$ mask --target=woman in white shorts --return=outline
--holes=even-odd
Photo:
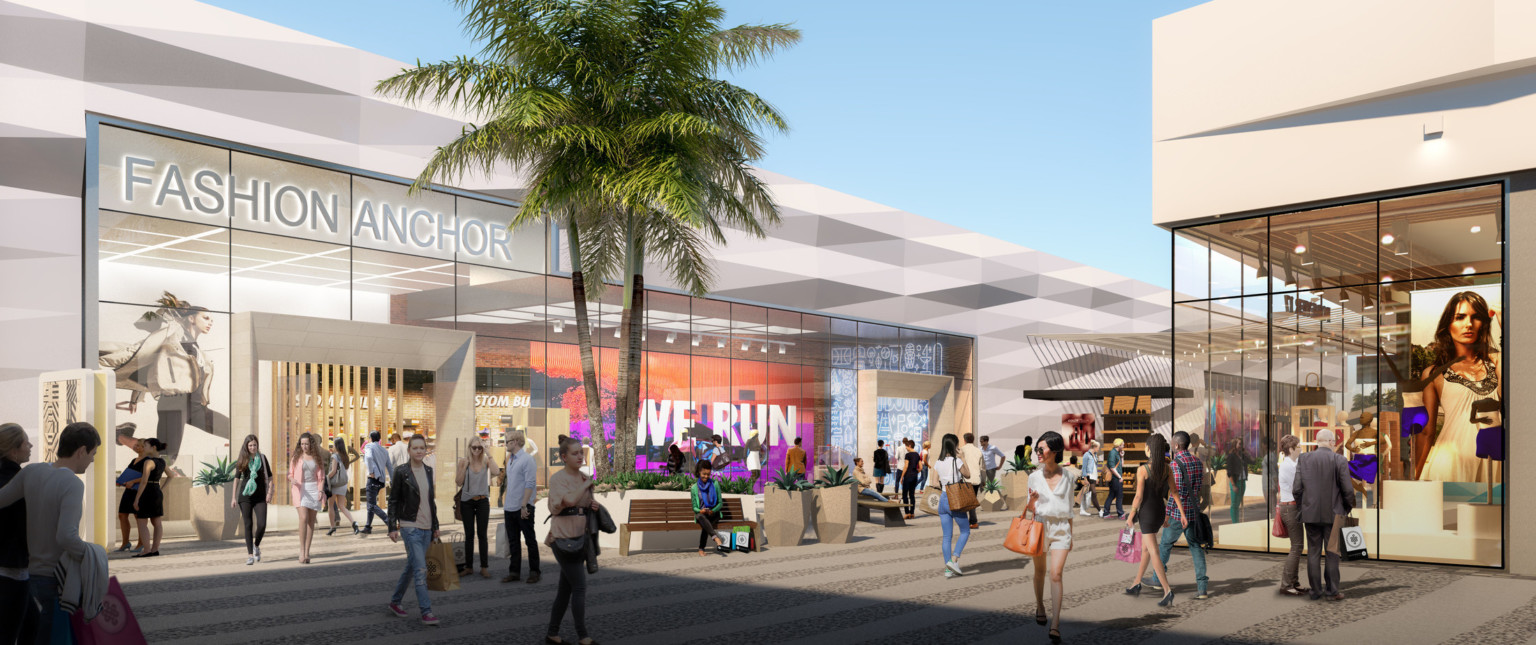
[[[1036,622],[1041,625],[1048,624],[1043,595],[1047,572],[1051,583],[1053,608],[1050,618],[1049,639],[1054,643],[1060,643],[1060,613],[1063,594],[1062,576],[1067,556],[1072,547],[1072,485],[1076,475],[1061,465],[1065,441],[1059,433],[1049,430],[1036,441],[1034,452],[1035,462],[1039,466],[1028,478],[1029,500],[1026,509],[1033,507],[1036,519],[1044,525],[1043,536],[1047,553],[1043,556],[1034,558],[1034,587],[1036,603]]]

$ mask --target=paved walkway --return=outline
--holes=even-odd
[[[602,572],[590,578],[587,619],[591,635],[605,643],[850,643],[1006,644],[1046,642],[1045,628],[1033,624],[1032,566],[1001,546],[1009,513],[985,514],[965,553],[966,576],[947,580],[941,577],[937,520],[928,516],[903,529],[860,523],[855,543],[769,548],[759,553],[701,558],[694,553],[639,553],[627,559],[605,551]],[[1172,609],[1157,608],[1155,593],[1134,599],[1121,593],[1134,569],[1111,558],[1118,522],[1083,517],[1066,571],[1062,632],[1067,643],[1465,643],[1483,645],[1536,643],[1536,581],[1471,569],[1376,563],[1344,563],[1345,603],[1315,602],[1276,595],[1281,557],[1224,553],[1210,555],[1211,600],[1193,600],[1192,568],[1184,552],[1175,550],[1172,571],[1179,595]],[[245,567],[243,544],[166,543],[157,559],[113,559],[112,564],[151,643],[178,645],[221,643],[541,643],[558,575],[546,548],[545,580],[537,585],[498,583],[508,561],[492,558],[496,579],[468,578],[460,591],[433,594],[433,607],[444,623],[432,629],[417,622],[413,593],[407,592],[408,620],[388,615],[385,605],[403,564],[403,549],[378,533],[368,538],[316,536],[312,565],[299,565],[293,534],[269,534],[263,564]],[[569,643],[576,639],[568,616],[561,632]]]

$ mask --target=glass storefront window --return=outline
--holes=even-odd
[[[1212,519],[1219,548],[1287,552],[1290,541],[1270,536],[1268,523],[1275,509],[1281,440],[1295,436],[1299,453],[1316,449],[1319,434],[1328,431],[1348,464],[1356,517],[1370,558],[1501,566],[1504,492],[1502,461],[1508,442],[1502,423],[1503,186],[1491,184],[1192,227],[1175,232],[1177,303],[1174,308],[1174,385],[1194,389],[1196,398],[1174,401],[1174,428],[1200,435],[1206,448],[1200,456],[1212,474]],[[1208,249],[1209,290],[1177,276],[1198,274],[1201,245]],[[1234,283],[1244,297],[1232,298]]]
[[[144,304],[155,304],[168,293],[185,302],[217,311],[229,311],[230,229],[155,217],[148,217],[104,210],[99,213],[99,259],[100,267],[99,298],[104,301]]]
[[[351,318],[351,248],[340,245],[236,230],[232,232],[231,280],[232,311],[301,312],[308,316],[346,320]]]

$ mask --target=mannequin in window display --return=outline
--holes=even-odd
[[[1368,410],[1360,413],[1358,428],[1352,428],[1344,435],[1347,439],[1343,445],[1348,452],[1348,466],[1355,492],[1359,494],[1364,503],[1360,508],[1369,508],[1373,502],[1375,486],[1378,479],[1380,465],[1378,453],[1391,454],[1392,445],[1389,437],[1379,432],[1374,424],[1374,413]]]
[[[1490,307],[1482,296],[1470,291],[1456,294],[1447,304],[1437,324],[1432,349],[1436,365],[1444,367],[1443,373],[1428,383],[1423,392],[1424,405],[1429,412],[1424,430],[1430,446],[1419,479],[1423,481],[1461,482],[1486,481],[1491,484],[1491,472],[1483,473],[1484,458],[1502,459],[1503,433],[1502,423],[1497,420],[1502,398],[1502,362],[1493,340],[1501,324],[1501,312]],[[1443,423],[1436,410],[1443,413]]]
[[[161,308],[146,313],[135,326],[150,332],[145,338],[116,351],[102,350],[98,365],[115,371],[117,388],[132,391],[129,400],[118,404],[117,408],[133,414],[146,394],[155,399],[158,418],[156,437],[167,445],[161,456],[173,464],[178,455],[186,425],[191,425],[227,440],[231,431],[228,417],[207,407],[214,374],[214,363],[198,345],[199,338],[213,330],[213,315],[204,308],[194,306],[166,292],[159,301]]]

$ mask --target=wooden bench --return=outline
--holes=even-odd
[[[884,526],[906,526],[903,510],[903,504],[893,501],[882,502],[862,495],[858,499],[858,521],[872,522],[870,509],[875,508],[882,509],[884,513]]]
[[[691,499],[687,498],[673,499],[635,499],[630,502],[628,520],[619,527],[620,555],[630,555],[630,536],[632,532],[662,531],[700,531],[701,527],[695,522]],[[725,498],[722,518],[716,525],[721,530],[737,526],[749,526],[754,535],[754,550],[758,539],[756,522],[745,520],[741,498]]]

